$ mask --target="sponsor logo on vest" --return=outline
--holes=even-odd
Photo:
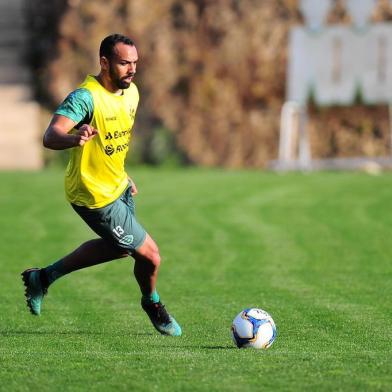
[[[128,129],[120,131],[115,131],[113,135],[115,139],[120,138],[125,136],[129,136],[131,133],[131,128]]]
[[[104,149],[106,155],[111,156],[112,154],[122,152],[127,150],[129,145],[128,142],[123,144],[115,146],[114,146],[111,144],[107,145]]]
[[[105,121],[116,121],[117,119],[117,117],[116,116],[112,116],[110,117],[105,117]]]
[[[109,144],[110,145],[105,146],[105,153],[109,156],[110,156],[114,153],[114,149],[113,145]]]
[[[133,120],[135,118],[136,110],[135,108],[130,108],[130,116]]]
[[[124,143],[126,144],[118,145],[116,148],[116,152],[120,152],[128,149],[128,143]]]
[[[109,132],[108,131],[105,135],[105,140],[112,140],[113,138],[116,139],[124,137],[129,137],[131,133],[131,128],[128,129],[120,131],[114,131],[113,133]]]

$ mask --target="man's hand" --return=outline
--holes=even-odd
[[[82,146],[98,134],[98,130],[94,129],[94,128],[87,124],[83,124],[75,133],[76,136],[79,136],[78,143],[79,146]]]
[[[132,196],[136,196],[138,194],[138,190],[135,183],[134,182],[129,176],[128,179],[129,183],[131,186],[131,194]]]
[[[60,150],[82,146],[88,141],[97,135],[98,131],[87,124],[83,124],[78,130],[72,131],[77,123],[65,116],[55,114],[52,119],[43,137],[43,145],[47,148],[55,150]]]

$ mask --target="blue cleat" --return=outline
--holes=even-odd
[[[31,313],[35,315],[39,316],[41,312],[41,306],[43,298],[47,293],[47,287],[44,286],[41,280],[41,269],[37,268],[30,268],[21,273],[23,282],[25,286],[25,293],[26,301]]]
[[[166,310],[165,307],[160,301],[156,303],[147,303],[142,300],[141,304],[144,311],[146,312],[157,331],[164,335],[175,336],[181,336],[182,332],[180,325],[176,321]]]

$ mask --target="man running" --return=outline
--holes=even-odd
[[[138,192],[136,185],[125,171],[124,164],[131,136],[131,132],[139,99],[137,87],[132,81],[135,75],[138,55],[134,42],[123,35],[115,34],[107,37],[101,42],[99,54],[101,71],[97,76],[88,75],[83,83],[66,98],[56,111],[44,135],[43,142],[45,147],[55,150],[70,149],[70,158],[65,177],[65,186],[66,196],[72,207],[100,238],[87,241],[75,250],[58,261],[44,268],[33,268],[25,270],[22,274],[27,304],[32,314],[40,315],[42,301],[50,285],[56,280],[73,271],[132,255],[134,259],[134,273],[142,294],[141,304],[156,329],[162,334],[173,336],[181,336],[181,328],[174,318],[167,312],[156,290],[157,277],[161,259],[158,247],[136,218],[133,198]]]

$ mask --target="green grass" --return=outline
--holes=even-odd
[[[130,171],[138,185],[137,209],[139,218],[159,244],[163,260],[158,287],[164,301],[183,327],[183,337],[175,338],[158,336],[139,306],[140,293],[132,274],[132,260],[121,260],[77,272],[58,281],[51,287],[40,318],[31,316],[25,306],[19,273],[26,267],[47,265],[94,235],[64,201],[61,171],[53,170],[41,173],[1,173],[0,214],[1,257],[0,296],[0,390],[9,391],[289,391],[384,391],[392,390],[392,309],[391,305],[392,291],[392,175],[368,176],[364,174],[336,173],[275,175],[253,171],[185,170],[153,170],[136,168]],[[279,337],[268,351],[239,350],[232,344],[229,331],[232,320],[239,311],[248,306],[261,307],[271,313],[277,325]]]

